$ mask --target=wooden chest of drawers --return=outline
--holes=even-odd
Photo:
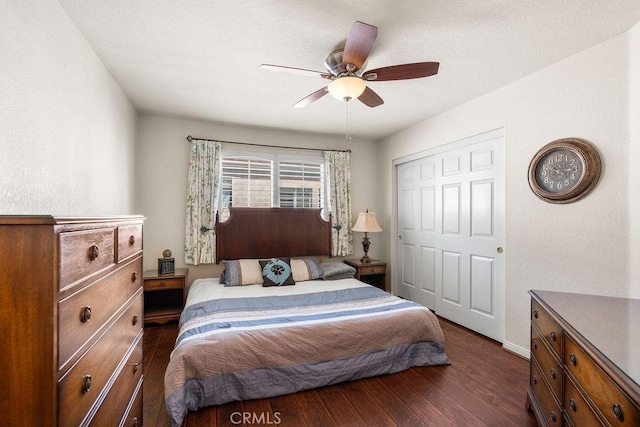
[[[66,218],[46,216],[0,216],[0,322],[3,326],[3,343],[0,359],[1,368],[0,415],[4,425],[19,426],[50,425],[68,426],[89,425],[101,426],[112,425],[142,426],[143,349],[142,240],[143,218],[138,216],[94,218]]]
[[[531,291],[531,363],[530,384],[527,400],[527,408],[535,412],[539,426],[640,426],[640,328],[640,300],[594,296],[544,291]]]

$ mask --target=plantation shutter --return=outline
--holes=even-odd
[[[228,157],[222,159],[222,183],[221,187],[222,195],[221,201],[222,209],[221,221],[229,217],[229,207],[270,207],[272,200],[272,186],[273,164],[272,160],[250,157]]]
[[[298,208],[302,207],[307,208],[322,208],[324,204],[324,178],[323,165],[318,163],[289,161],[280,161],[279,166],[279,206],[283,207]]]

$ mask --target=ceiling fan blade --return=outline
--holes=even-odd
[[[260,64],[259,68],[267,70],[275,71],[286,72],[294,74],[309,76],[319,76],[323,77],[328,74],[325,72],[316,71],[292,67],[283,66],[268,64]]]
[[[357,98],[366,105],[373,108],[383,104],[384,102],[380,96],[367,86],[364,92]]]
[[[328,93],[328,91],[327,87],[324,87],[312,93],[299,101],[295,104],[294,103],[293,108],[301,108],[305,107],[315,101],[319,99]]]
[[[346,64],[350,63],[355,65],[357,70],[361,68],[366,61],[368,57],[377,36],[378,28],[374,26],[357,21],[353,25],[347,38],[343,55],[343,62]]]
[[[419,63],[414,63],[391,66],[370,70],[364,73],[363,79],[369,81],[381,81],[400,80],[420,78],[434,75],[438,73],[439,66],[439,62],[423,62]]]

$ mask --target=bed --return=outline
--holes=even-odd
[[[226,267],[221,278],[198,279],[191,285],[179,325],[179,334],[165,374],[165,402],[174,426],[181,425],[188,411],[233,401],[266,398],[352,380],[402,371],[414,366],[442,365],[450,363],[444,351],[444,338],[437,318],[426,308],[354,279],[346,264],[328,259],[331,231],[330,224],[321,218],[318,209],[232,209],[229,219],[222,223],[216,220],[217,251]],[[281,262],[287,277],[270,275]],[[256,278],[256,263],[263,276]]]

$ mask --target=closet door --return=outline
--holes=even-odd
[[[441,316],[499,341],[504,340],[504,131],[499,130],[442,146],[424,153],[423,157],[397,165],[398,198],[398,295],[427,306]]]
[[[398,243],[399,259],[398,295],[419,303],[433,310],[436,310],[436,258],[437,204],[436,155],[427,157],[403,164],[398,166],[397,172],[398,192]]]

